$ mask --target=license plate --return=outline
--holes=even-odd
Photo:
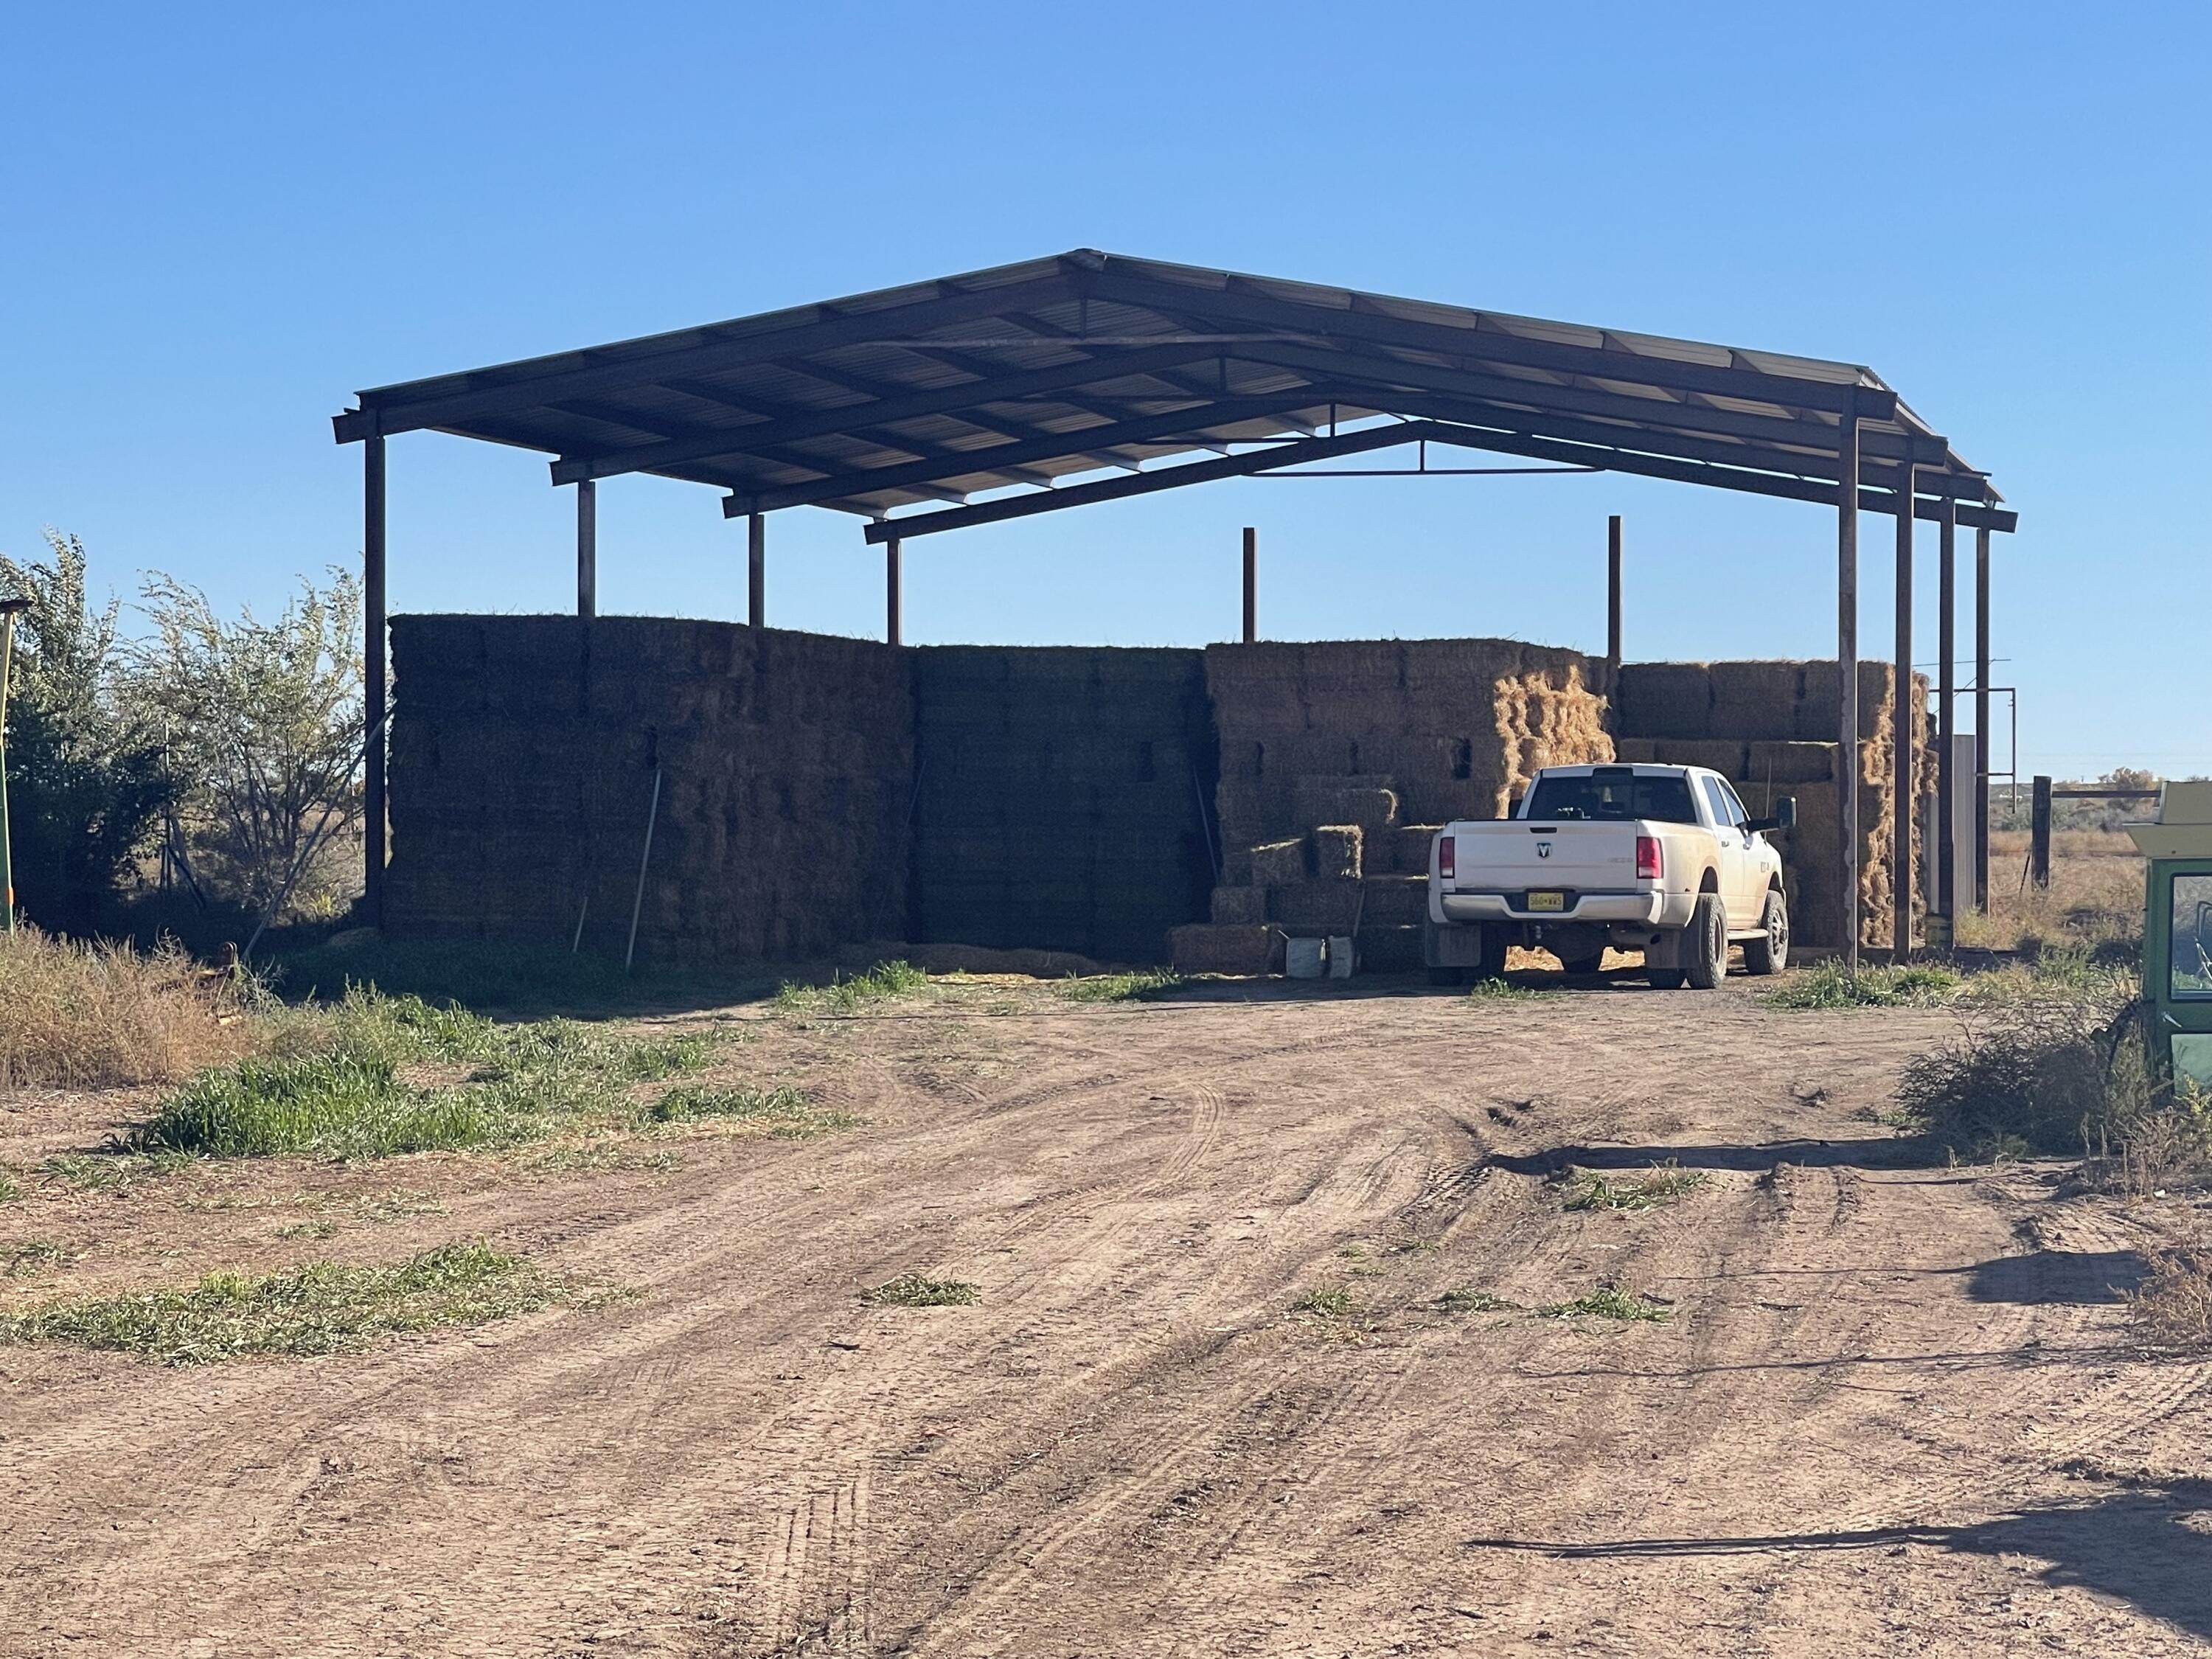
[[[1525,908],[1533,911],[1564,911],[1565,894],[1559,891],[1530,891],[1527,896]]]

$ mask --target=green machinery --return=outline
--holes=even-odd
[[[2165,783],[2155,819],[2125,826],[2148,861],[2144,994],[2153,1063],[2212,1090],[2212,781]]]

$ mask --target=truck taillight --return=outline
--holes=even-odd
[[[1439,836],[1437,845],[1437,865],[1439,876],[1443,878],[1453,878],[1455,875],[1455,837],[1447,835]]]
[[[1662,875],[1662,860],[1660,840],[1656,836],[1638,835],[1636,842],[1636,874],[1638,879],[1660,879]]]

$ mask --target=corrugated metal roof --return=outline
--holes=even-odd
[[[1880,508],[1912,463],[1921,517],[1948,498],[1963,522],[2013,527],[1996,489],[1864,366],[1082,251],[659,335],[368,390],[336,424],[341,441],[427,428],[550,453],[556,483],[640,471],[722,487],[732,514],[813,503],[874,516],[1000,489],[1049,489],[1056,482],[1164,458],[1278,441],[1284,465],[1313,452],[1314,434],[1386,416],[1419,422],[1431,441],[1806,499],[1834,498],[1845,413],[1861,421],[1861,486]]]

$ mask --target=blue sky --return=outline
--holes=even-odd
[[[2200,498],[2211,441],[2212,9],[2192,6],[1565,7],[1232,5],[780,6],[18,7],[9,19],[0,118],[0,550],[29,555],[49,523],[84,537],[100,580],[127,592],[149,567],[201,584],[222,604],[274,605],[295,574],[357,556],[360,452],[333,445],[328,421],[356,389],[1084,246],[1870,363],[2005,489],[2023,522],[1997,545],[1997,678],[2021,686],[2021,768],[2080,776],[2124,762],[2212,773],[2212,568]],[[1601,649],[1605,515],[1627,517],[1631,657],[1817,656],[1834,649],[1833,515],[1812,506],[1601,476],[1218,484],[915,542],[906,556],[910,641],[1203,642],[1237,627],[1238,527],[1261,528],[1263,631],[1281,637],[1493,633]],[[536,455],[422,434],[391,444],[393,609],[542,611],[573,604],[573,506]],[[625,478],[600,486],[602,610],[741,616],[744,537],[705,487]],[[799,509],[770,521],[770,621],[857,634],[881,629],[881,562],[848,516]],[[1891,648],[1890,521],[1866,527],[1862,648]],[[1921,660],[1933,659],[1933,529],[1923,534]]]

